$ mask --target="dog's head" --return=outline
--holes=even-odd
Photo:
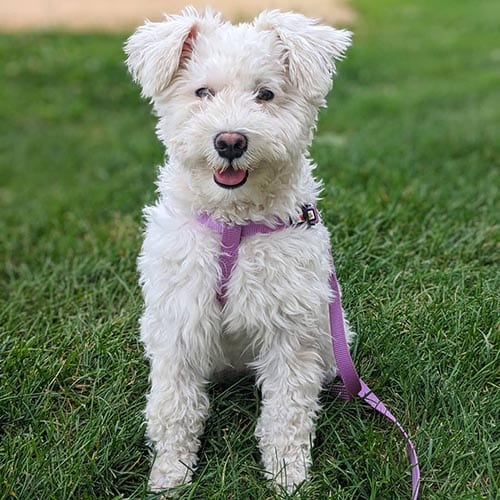
[[[171,162],[190,176],[190,188],[218,203],[236,196],[241,199],[254,196],[291,172],[286,171],[299,164],[311,140],[318,110],[325,102],[335,70],[335,60],[341,58],[350,43],[350,32],[321,25],[301,14],[265,11],[251,22],[235,25],[222,21],[221,16],[209,10],[201,14],[192,8],[187,8],[179,15],[166,17],[164,22],[147,22],[126,42],[127,64],[134,78],[141,86],[143,95],[151,99],[159,119],[157,133],[168,149]]]

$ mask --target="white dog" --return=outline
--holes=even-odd
[[[145,304],[140,333],[151,365],[151,390],[146,407],[148,437],[154,447],[155,458],[150,478],[151,490],[168,489],[190,480],[196,462],[200,438],[209,409],[206,385],[227,368],[253,371],[262,394],[262,411],[255,430],[267,476],[290,492],[308,477],[320,386],[336,374],[331,345],[327,304],[332,297],[328,280],[332,265],[329,253],[329,234],[324,225],[297,224],[306,204],[315,204],[321,185],[312,177],[313,164],[307,154],[318,113],[331,86],[336,60],[342,57],[350,42],[350,32],[323,26],[297,13],[264,12],[251,22],[234,25],[222,21],[219,14],[187,8],[180,16],[169,16],[161,23],[146,22],[126,43],[127,65],[159,117],[157,132],[168,151],[168,163],[161,168],[158,184],[159,201],[145,210],[147,224],[139,266]],[[220,262],[221,236],[215,225],[239,226],[258,223],[277,229],[241,237],[235,266],[224,284]]]

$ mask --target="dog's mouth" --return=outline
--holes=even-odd
[[[241,186],[246,183],[248,176],[248,170],[237,169],[232,166],[230,166],[224,169],[217,169],[214,174],[214,182],[221,187],[228,189],[232,189],[237,188]]]

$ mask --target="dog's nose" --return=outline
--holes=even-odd
[[[234,132],[223,132],[218,134],[217,134],[214,140],[214,145],[220,157],[225,158],[231,161],[242,156],[247,149],[248,141],[246,136],[240,133]]]

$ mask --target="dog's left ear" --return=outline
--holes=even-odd
[[[179,68],[191,55],[199,32],[208,32],[217,28],[221,23],[220,15],[208,9],[202,14],[192,7],[187,7],[178,15],[167,16],[163,22],[152,22],[148,21],[135,32],[127,41],[124,47],[125,52],[128,56],[126,63],[135,81],[141,85],[143,96],[153,98],[157,96],[167,87]]]
[[[325,98],[332,86],[332,78],[336,72],[335,60],[342,59],[347,49],[351,44],[352,33],[346,30],[339,30],[325,25],[321,25],[315,20],[293,12],[283,13],[277,10],[263,12],[254,19],[254,26],[259,31],[274,31],[283,47],[283,64],[286,66],[291,83],[296,86],[306,98],[319,106],[323,104]]]

